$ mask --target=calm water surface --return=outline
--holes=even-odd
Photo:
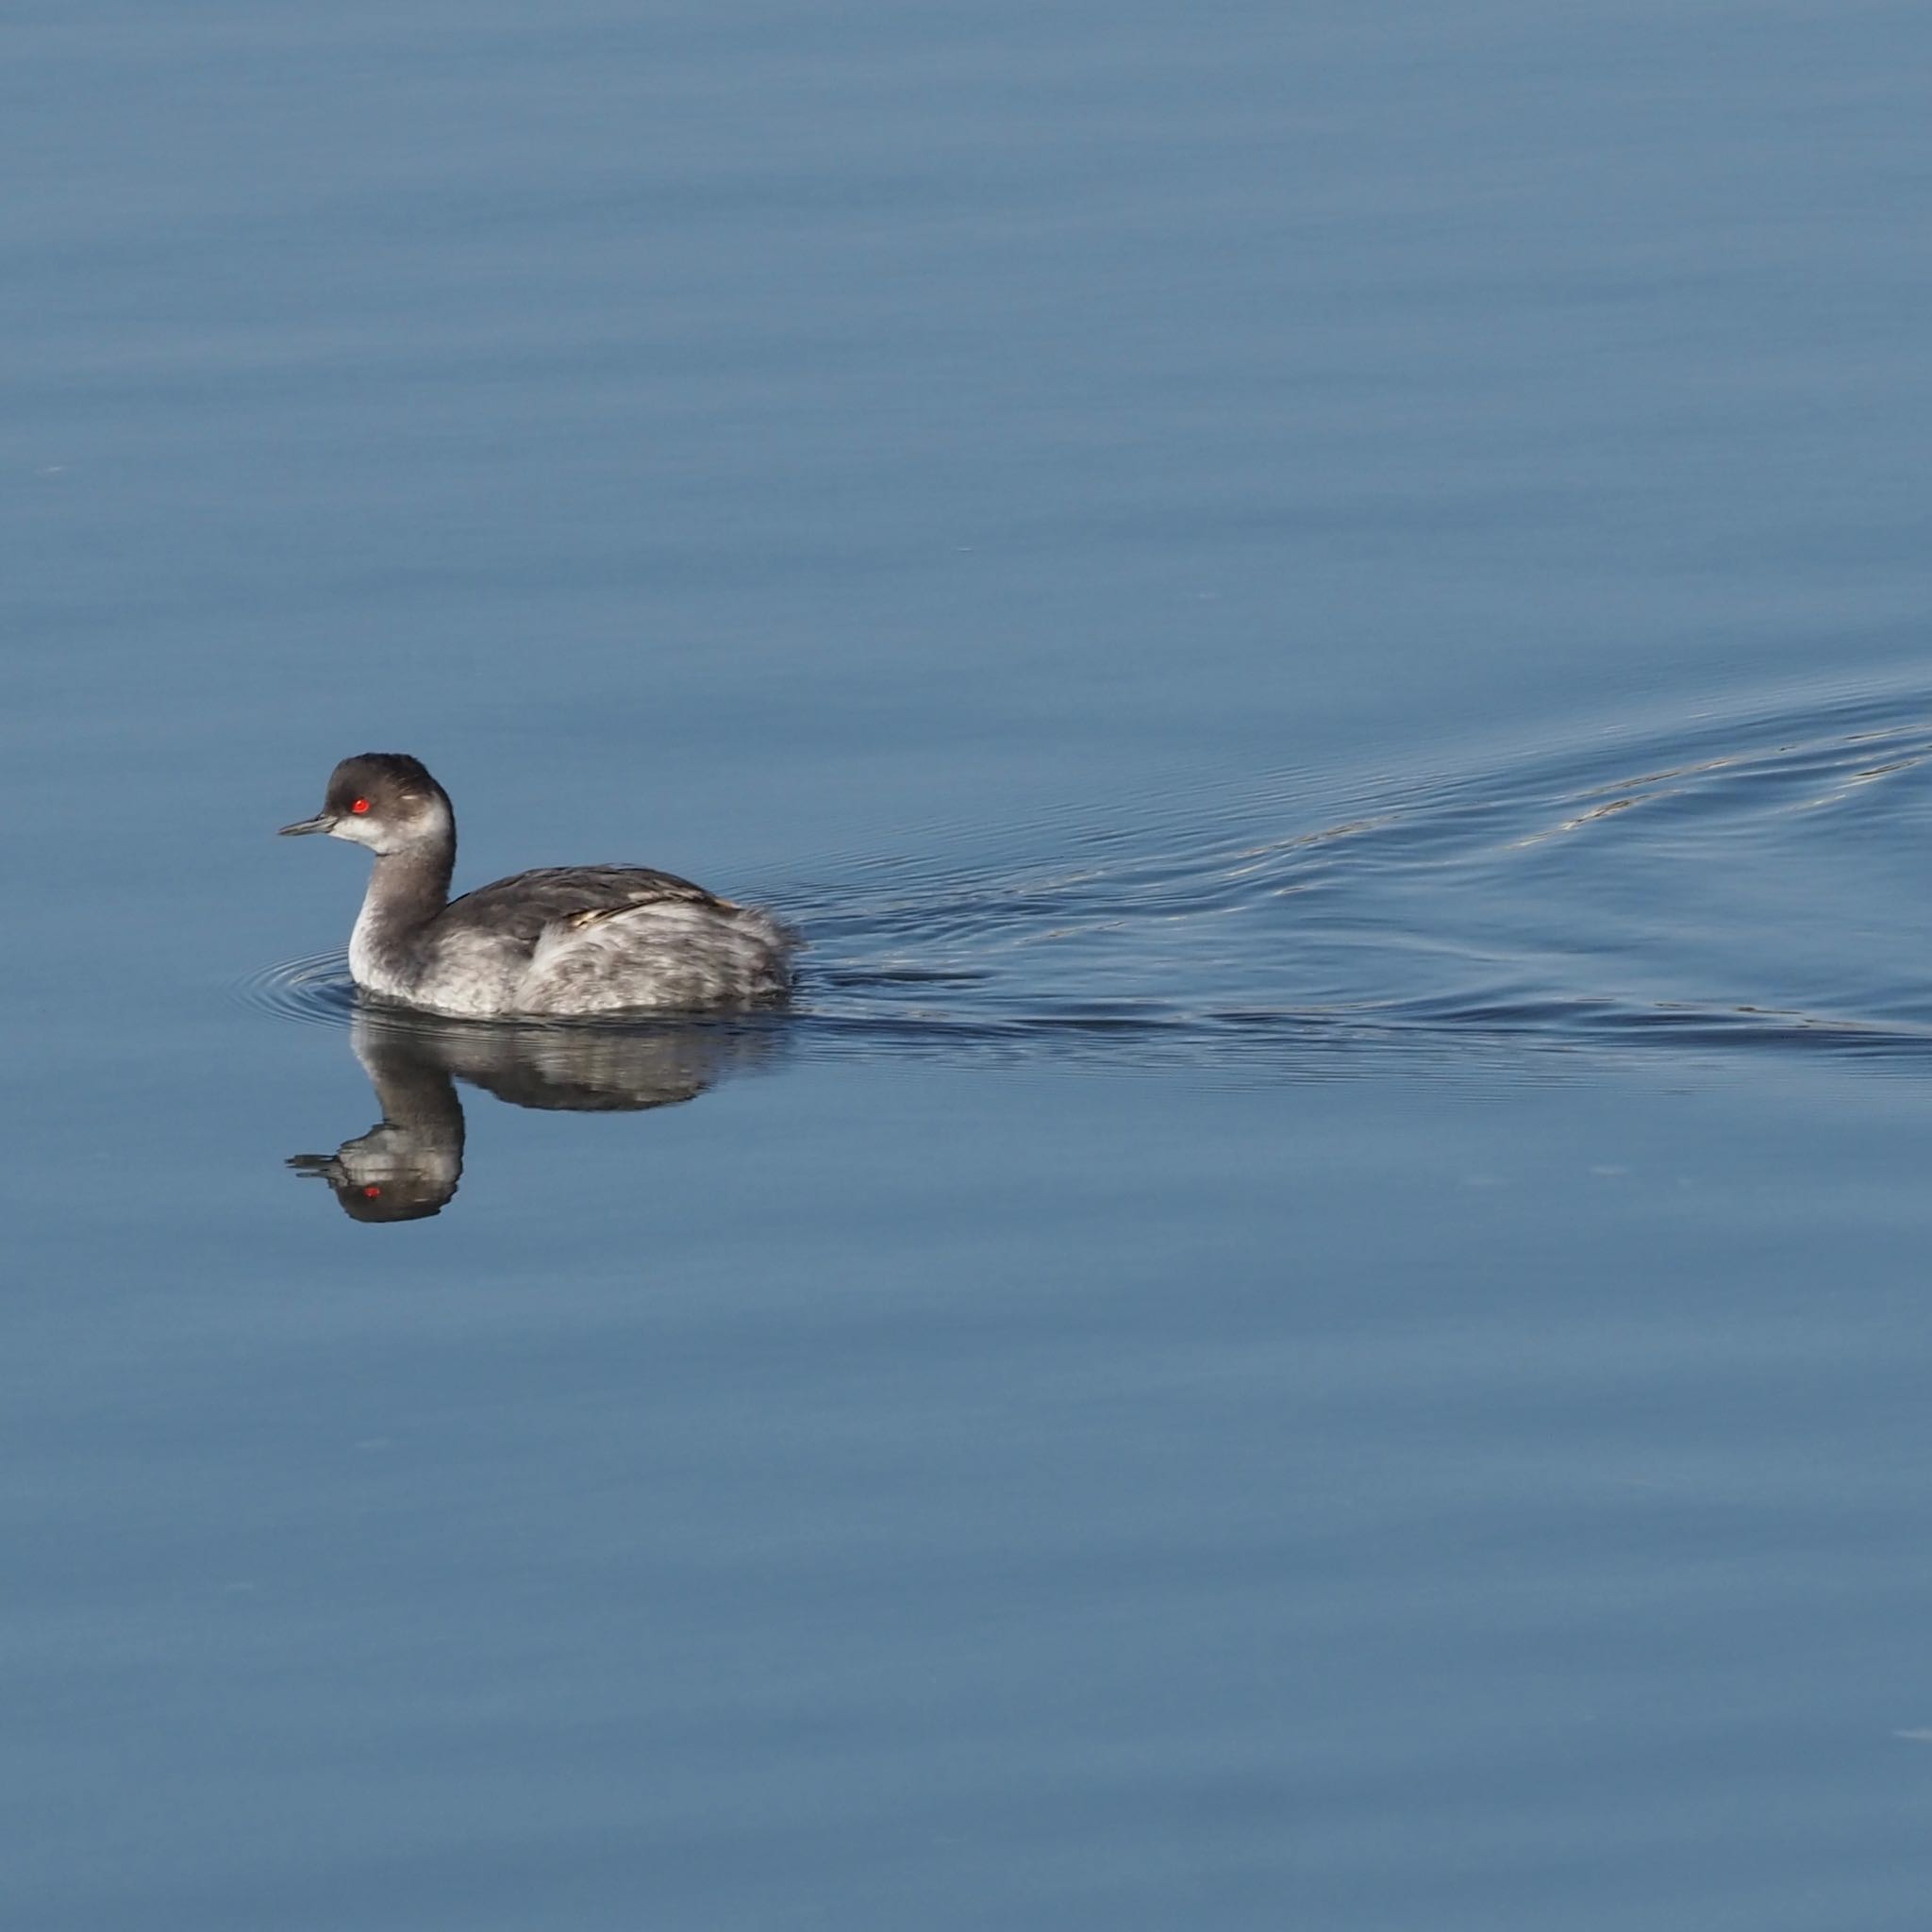
[[[1024,1927],[1917,1928],[1932,1876],[1932,1327],[1924,1300],[1932,1153],[1932,701],[1925,17],[1889,5],[1274,7],[391,6],[91,5],[18,8],[0,29],[4,746],[10,795],[0,1690],[5,1923],[25,1928]],[[341,961],[362,860],[272,838],[359,748],[418,752],[457,798],[463,883],[567,858],[655,862],[784,909],[812,942],[798,1012],[755,1023],[529,1030],[416,1024],[358,1008]]]

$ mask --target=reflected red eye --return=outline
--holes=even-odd
[[[351,811],[358,814],[366,813],[370,808],[370,802],[365,798],[358,797],[351,806]]]

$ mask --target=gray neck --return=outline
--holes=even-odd
[[[424,967],[423,958],[410,952],[410,941],[431,924],[446,907],[454,858],[454,833],[441,840],[418,841],[400,850],[377,857],[350,945],[351,971],[358,985],[383,995],[406,998]]]
[[[429,924],[446,908],[456,849],[452,839],[420,843],[376,858],[365,899],[362,918],[387,940],[404,937]]]

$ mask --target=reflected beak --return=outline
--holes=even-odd
[[[308,820],[294,823],[279,828],[278,836],[292,836],[322,833],[326,833],[331,830],[337,822],[337,815],[325,811]]]

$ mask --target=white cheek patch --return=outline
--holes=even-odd
[[[453,836],[448,812],[436,801],[407,801],[379,817],[375,813],[359,815],[344,811],[339,814],[329,835],[366,847],[380,856],[400,851],[429,838]]]

